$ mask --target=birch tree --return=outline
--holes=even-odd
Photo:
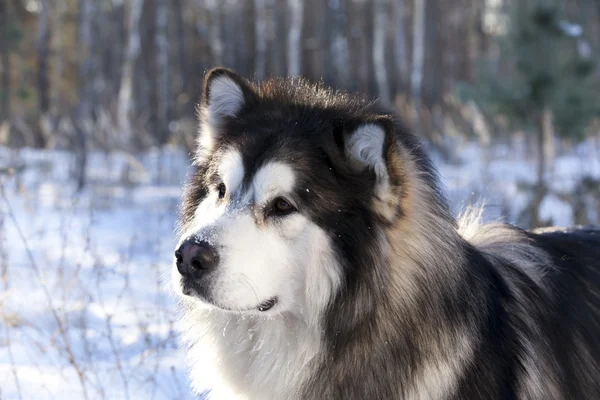
[[[221,0],[206,0],[205,3],[209,18],[209,30],[208,34],[209,38],[209,44],[212,55],[212,60],[214,65],[223,65],[223,41],[221,33],[221,16],[220,10]]]
[[[158,139],[160,144],[164,143],[168,137],[169,123],[172,116],[172,102],[170,89],[171,85],[170,78],[170,66],[168,31],[168,15],[170,0],[156,0],[156,33],[155,37],[156,55],[156,63],[158,74],[158,78],[157,82],[158,88],[158,114],[159,130]]]
[[[123,143],[127,145],[132,133],[132,122],[133,100],[132,96],[135,61],[136,61],[140,52],[140,21],[144,0],[132,0],[128,4],[130,5],[127,25],[128,29],[127,34],[127,42],[125,52],[123,59],[121,81],[118,97],[118,123],[119,129]]]
[[[329,70],[329,80],[333,83],[342,87],[348,87],[351,74],[351,69],[349,53],[349,46],[347,34],[347,24],[348,18],[345,0],[328,0],[328,18],[326,22],[329,32],[329,47],[331,67]]]
[[[0,119],[9,119],[10,113],[10,74],[11,68],[10,64],[9,31],[9,24],[8,9],[4,1],[0,1],[0,64],[2,70],[0,92]]]
[[[372,3],[365,1],[352,1],[350,7],[350,15],[351,17],[350,24],[352,28],[351,57],[353,66],[354,76],[352,89],[366,93],[370,93],[370,83],[373,77],[372,70],[372,56],[371,41],[373,28],[372,27],[372,18],[367,17],[371,14]]]
[[[269,54],[269,73],[273,75],[278,76],[285,74],[286,70],[286,47],[287,43],[286,39],[288,31],[286,21],[286,5],[285,0],[268,0],[267,34]]]
[[[49,20],[50,9],[49,0],[40,0],[40,9],[38,27],[37,45],[38,61],[37,79],[38,87],[38,93],[39,111],[41,115],[49,111],[50,98],[49,100],[49,69],[48,67],[49,59],[50,33]]]
[[[374,0],[373,48],[373,59],[375,76],[378,90],[378,94],[382,103],[389,105],[391,102],[390,96],[389,81],[386,66],[385,47],[386,49],[386,32],[388,24],[388,19],[387,0]]]
[[[91,116],[92,98],[92,84],[93,78],[91,75],[94,68],[94,60],[95,36],[92,32],[92,22],[95,15],[95,8],[96,4],[95,0],[80,0],[79,7],[79,33],[78,38],[79,52],[83,59],[79,65],[79,107],[78,115],[79,119],[85,121],[89,120]]]
[[[394,54],[396,63],[396,70],[398,86],[403,89],[407,87],[409,72],[409,60],[407,52],[405,19],[405,0],[394,0],[394,14],[395,24],[394,31]]]
[[[303,46],[302,69],[303,73],[319,80],[322,76],[325,62],[324,61],[325,46],[324,33],[325,29],[324,6],[326,6],[326,2],[318,0],[305,0],[306,7],[303,9],[306,15],[305,22],[303,29]]]
[[[260,80],[264,79],[266,75],[267,55],[267,17],[266,0],[254,0],[255,14],[255,45],[256,49],[254,71],[256,79]]]
[[[301,74],[302,37],[303,15],[304,11],[303,6],[303,0],[287,0],[287,7],[290,18],[288,38],[288,56],[287,63],[288,69],[287,74],[290,76],[295,76]]]
[[[188,87],[187,80],[188,71],[185,52],[187,40],[186,41],[185,28],[183,14],[184,13],[182,5],[183,0],[174,0],[173,3],[176,31],[177,59],[179,71],[179,89],[182,94]]]
[[[64,25],[64,20],[68,11],[68,6],[64,0],[52,0],[51,6],[50,23],[50,29],[52,35],[50,47],[52,48],[51,54],[62,54],[68,46],[68,37],[62,28]],[[65,77],[65,68],[66,60],[62,57],[52,57],[52,65],[48,72],[49,82],[49,98],[52,99],[51,103],[54,114],[62,113],[64,108],[63,103],[63,90],[62,83]]]
[[[237,36],[237,32],[241,30],[240,17],[242,9],[241,5],[235,0],[224,0],[221,4],[221,12],[222,18],[220,23],[221,27],[220,27],[223,43],[223,65],[231,68],[235,68],[239,65],[237,61],[238,49]]]
[[[425,12],[426,0],[414,0],[413,29],[412,58],[413,61],[411,75],[411,91],[412,101],[418,114],[419,112],[421,101],[422,85],[423,77],[424,55],[425,51],[424,45],[425,41]]]
[[[78,43],[79,51],[84,60],[79,65],[79,103],[76,118],[71,118],[77,142],[76,149],[76,169],[77,191],[82,190],[86,182],[88,144],[91,133],[91,127],[93,96],[93,74],[95,67],[94,63],[95,59],[95,36],[92,31],[93,20],[96,10],[96,2],[93,0],[80,0],[79,5],[79,12]]]

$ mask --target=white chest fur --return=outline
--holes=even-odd
[[[308,364],[316,361],[320,346],[320,336],[317,329],[312,329],[291,316],[282,315],[271,319],[204,310],[195,310],[187,312],[181,323],[182,339],[186,347],[192,385],[195,391],[210,389],[216,398],[269,399],[292,399],[296,397],[302,383],[306,381],[309,373],[312,369]]]

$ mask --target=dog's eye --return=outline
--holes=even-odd
[[[273,206],[272,206],[270,214],[278,216],[281,216],[289,214],[295,210],[294,206],[288,201],[285,199],[281,197],[279,197],[273,202]]]
[[[219,199],[223,199],[225,197],[226,191],[226,187],[224,183],[220,183],[218,186],[218,193]]]

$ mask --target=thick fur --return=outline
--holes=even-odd
[[[287,399],[600,399],[600,230],[592,227],[539,233],[527,232],[506,224],[481,224],[479,209],[471,210],[457,220],[452,217],[434,170],[417,139],[374,103],[300,80],[272,80],[256,85],[223,68],[207,73],[203,101],[199,109],[200,127],[196,169],[185,189],[179,233],[180,240],[196,237],[212,244],[220,250],[222,263],[202,281],[186,282],[173,267],[174,288],[182,302],[181,335],[190,366],[191,381],[195,390],[210,389],[212,398]],[[267,208],[274,196],[285,196],[298,211],[281,218],[272,217]],[[271,310],[261,311],[256,307],[270,298],[278,300]],[[216,181],[225,183],[229,192],[220,200]],[[183,295],[182,287],[191,287],[196,295]]]

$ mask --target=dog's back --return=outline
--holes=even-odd
[[[549,273],[545,280],[550,298],[549,310],[552,316],[548,323],[548,335],[552,341],[557,359],[556,361],[563,375],[563,382],[568,392],[573,394],[575,398],[600,398],[600,228],[589,228],[565,230],[542,233],[535,236],[536,243],[552,257],[554,264],[553,272]]]
[[[498,307],[489,317],[487,334],[482,335],[482,358],[465,371],[463,383],[452,398],[600,399],[600,269],[600,227],[591,227],[563,230],[552,228],[529,232],[504,224],[478,224],[468,220],[461,228],[464,237],[484,255],[498,275],[495,287],[486,296]]]

